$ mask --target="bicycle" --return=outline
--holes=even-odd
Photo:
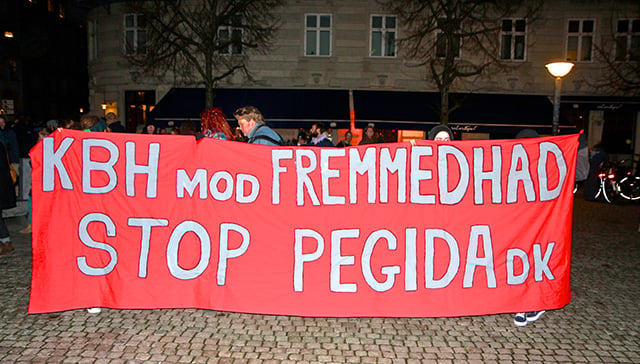
[[[599,179],[599,189],[595,197],[596,199],[601,196],[609,203],[614,203],[621,198],[631,201],[635,201],[640,200],[640,176],[638,176],[638,168],[629,165],[628,161],[622,160],[620,161],[609,161],[604,163],[600,166],[598,175]]]
[[[598,179],[599,177],[599,188],[594,198],[597,199],[601,196],[609,203],[614,203],[618,198],[620,196],[617,178],[617,164],[614,162],[608,161],[601,164],[599,168]]]
[[[640,178],[638,164],[640,158],[640,154],[634,154],[631,167],[621,171],[622,179],[621,177],[618,186],[618,191],[621,196],[626,199],[631,201],[635,201],[640,200]]]

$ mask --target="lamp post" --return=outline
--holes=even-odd
[[[561,91],[562,77],[566,76],[571,70],[573,68],[574,64],[570,62],[553,62],[545,65],[545,66],[550,74],[555,77],[553,109],[552,135],[558,135],[559,129],[559,121],[560,99]]]

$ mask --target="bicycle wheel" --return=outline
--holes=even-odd
[[[598,188],[596,193],[593,199],[596,200],[601,196],[602,192],[602,180],[600,180],[598,184]]]
[[[617,200],[618,194],[617,187],[615,183],[607,179],[603,179],[601,187],[603,196],[608,203],[613,203]]]
[[[626,199],[634,201],[640,199],[640,177],[636,176],[627,176],[620,180],[619,187],[620,195]]]

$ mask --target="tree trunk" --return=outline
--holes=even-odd
[[[213,85],[206,85],[205,110],[206,109],[210,109],[214,107],[215,93],[215,89]]]
[[[445,87],[440,90],[440,124],[444,125],[448,125],[449,117],[449,87]]]

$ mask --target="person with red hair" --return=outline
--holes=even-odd
[[[225,116],[220,108],[217,107],[205,110],[201,113],[201,133],[206,137],[217,139],[234,140],[234,136]]]

